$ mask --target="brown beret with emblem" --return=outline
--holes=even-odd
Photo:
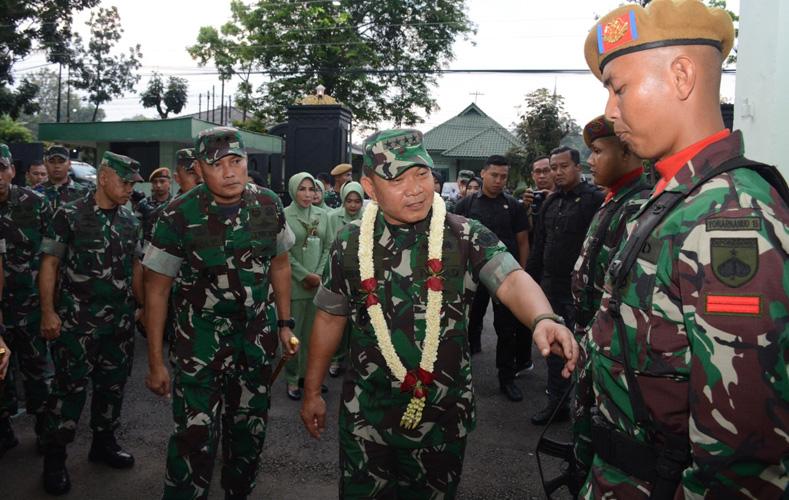
[[[606,64],[617,57],[635,52],[668,46],[687,45],[706,45],[716,47],[721,53],[721,62],[727,57],[733,46],[735,36],[733,23],[728,13],[724,9],[707,7],[700,0],[652,0],[645,9],[639,5],[627,4],[616,9],[599,19],[587,36],[584,49],[587,63],[593,74],[599,79]]]
[[[352,165],[347,163],[342,163],[337,165],[330,171],[330,175],[335,176],[339,176],[347,173],[352,170]]]
[[[171,177],[170,170],[166,167],[161,167],[156,169],[150,174],[149,178],[149,182],[151,182],[157,178],[165,178],[170,179]]]
[[[583,130],[583,138],[586,145],[590,147],[595,140],[601,138],[615,136],[613,123],[609,121],[602,115],[595,118],[588,123],[586,125]]]

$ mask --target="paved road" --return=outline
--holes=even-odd
[[[499,393],[495,367],[495,335],[492,328],[492,310],[486,316],[482,352],[473,358],[474,385],[477,397],[477,429],[469,436],[463,476],[458,495],[460,499],[518,499],[544,498],[533,451],[542,428],[534,427],[527,419],[543,404],[546,379],[545,362],[537,360],[535,370],[519,377],[518,383],[524,391],[525,399],[520,403],[510,403]],[[69,449],[68,465],[74,487],[66,498],[101,500],[143,500],[159,498],[162,490],[165,450],[172,424],[168,401],[155,396],[144,387],[143,381],[147,366],[144,339],[137,338],[133,374],[127,386],[127,394],[119,440],[137,459],[132,470],[117,471],[87,461],[91,435],[88,423],[88,407],[84,411],[75,442]],[[298,415],[299,403],[291,401],[285,395],[284,379],[279,379],[273,389],[273,400],[265,449],[257,486],[252,499],[303,500],[337,498],[338,450],[336,431],[340,379],[326,379],[331,391],[325,397],[330,413],[326,435],[319,441],[311,439],[301,425]],[[42,459],[36,454],[31,417],[23,415],[15,418],[14,425],[21,444],[0,459],[0,497],[7,499],[49,499],[40,485]],[[210,499],[220,499],[224,496],[219,483],[220,469],[217,463]],[[569,426],[564,424],[552,427],[552,435],[562,438],[569,436]]]

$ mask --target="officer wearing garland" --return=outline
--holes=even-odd
[[[44,195],[50,205],[52,214],[60,206],[82,197],[89,191],[89,187],[79,183],[70,178],[69,174],[71,167],[69,150],[61,145],[52,145],[44,152],[44,162],[47,172],[48,180],[36,186],[36,190]]]
[[[432,160],[422,145],[422,134],[415,130],[388,130],[374,134],[364,142],[364,189],[373,201],[365,209],[363,217],[341,230],[331,249],[323,281],[315,300],[318,309],[313,332],[301,415],[307,429],[316,439],[325,429],[326,406],[320,394],[323,377],[350,319],[351,326],[348,370],[345,377],[339,421],[340,435],[340,498],[453,498],[459,483],[467,435],[476,426],[466,319],[470,302],[479,282],[513,311],[521,321],[534,326],[535,341],[544,357],[552,350],[566,357],[565,377],[573,371],[578,347],[540,290],[496,236],[478,222],[447,213],[442,198],[433,192]]]
[[[45,228],[51,217],[49,206],[43,196],[29,188],[12,185],[15,172],[10,152],[6,144],[0,144],[0,233],[6,241],[4,297],[1,302],[6,329],[5,339],[15,352],[16,361],[23,378],[27,414],[35,417],[36,437],[40,436],[43,423],[42,414],[49,391],[50,375],[47,368],[47,346],[39,331],[40,310],[38,291],[36,284],[40,260],[40,247]],[[0,454],[19,443],[10,424],[10,416],[17,414],[18,406],[15,381],[10,376],[0,395]]]
[[[590,440],[595,451],[592,466],[581,493],[584,498],[786,498],[789,448],[789,378],[787,359],[789,340],[787,301],[789,234],[788,189],[776,169],[744,159],[742,133],[725,130],[719,106],[720,69],[734,42],[733,22],[724,10],[709,8],[697,0],[654,0],[646,7],[625,5],[602,17],[589,33],[584,47],[587,63],[609,92],[605,115],[622,141],[639,157],[658,159],[656,167],[661,177],[650,198],[628,224],[628,232],[611,263],[600,308],[589,331],[587,368],[591,375],[595,405]]]
[[[247,157],[240,132],[232,128],[218,127],[201,132],[195,143],[196,168],[204,182],[171,202],[157,221],[152,241],[145,255],[149,373],[145,383],[156,395],[170,395],[171,379],[163,360],[162,341],[171,289],[176,321],[175,336],[171,343],[173,415],[176,426],[168,444],[164,499],[204,498],[208,496],[215,455],[221,436],[223,459],[221,483],[227,499],[245,499],[253,490],[264,441],[270,397],[271,362],[277,350],[277,337],[281,340],[286,358],[297,353],[291,343],[293,320],[290,316],[290,267],[287,254],[295,239],[285,220],[282,204],[274,192],[247,182]],[[278,335],[271,331],[267,316],[269,282],[273,289],[280,329]]]
[[[62,494],[70,490],[70,479],[65,465],[67,445],[73,441],[78,421],[85,403],[88,384],[92,381],[91,426],[94,436],[88,459],[104,463],[114,468],[129,468],[135,459],[118,445],[114,434],[119,425],[125,384],[130,373],[134,346],[133,325],[136,303],[142,301],[142,270],[139,262],[141,236],[139,222],[124,205],[128,202],[134,183],[142,180],[135,162],[126,156],[105,152],[98,170],[96,191],[58,208],[49,225],[41,246],[42,258],[39,275],[41,310],[41,333],[50,343],[55,373],[45,413],[42,441],[45,455],[43,481],[45,490],[51,494]],[[59,301],[55,297],[60,274]]]

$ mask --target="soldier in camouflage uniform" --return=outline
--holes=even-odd
[[[15,173],[8,147],[0,143],[0,231],[6,242],[4,295],[2,301],[3,316],[7,330],[5,339],[15,352],[17,365],[23,377],[27,413],[36,417],[35,431],[38,437],[42,429],[41,414],[48,395],[50,377],[47,368],[47,346],[39,331],[40,310],[36,282],[39,267],[41,242],[46,225],[51,217],[49,207],[43,196],[28,188],[11,185]],[[18,402],[13,378],[9,377],[0,396],[0,449],[15,446],[17,442],[10,425],[9,417],[17,413]]]
[[[8,367],[10,357],[12,353],[4,341],[5,329],[2,316],[2,311],[0,308],[0,382],[4,381]],[[3,275],[5,250],[6,250],[5,240],[0,234],[0,297],[2,297],[3,286],[4,282]]]
[[[71,162],[68,149],[60,145],[53,145],[46,150],[44,154],[44,162],[47,170],[48,180],[36,186],[35,190],[43,194],[50,205],[52,213],[63,204],[68,203],[84,196],[90,188],[73,180],[68,175],[71,168]]]
[[[152,172],[149,177],[149,181],[151,185],[151,195],[147,197],[138,203],[135,214],[141,222],[144,242],[149,242],[151,237],[153,226],[155,222],[156,216],[162,207],[166,205],[171,199],[171,177],[170,170],[166,167],[160,167]]]
[[[576,372],[576,385],[574,412],[576,456],[584,471],[589,469],[593,453],[591,443],[587,441],[591,427],[590,409],[594,404],[589,370],[584,370],[586,329],[599,308],[604,288],[604,280],[613,252],[623,237],[627,221],[649,197],[651,187],[643,175],[642,160],[636,156],[616,137],[612,123],[600,115],[588,123],[583,130],[583,138],[591,153],[588,159],[595,185],[606,187],[608,191],[601,207],[592,220],[572,276],[572,290],[576,313],[575,335],[580,347],[579,368]]]
[[[197,169],[205,182],[171,202],[157,221],[152,242],[145,254],[149,373],[145,384],[158,395],[170,395],[170,377],[162,358],[162,338],[171,286],[177,327],[170,347],[174,373],[172,397],[175,428],[168,444],[164,499],[207,498],[220,436],[223,444],[222,486],[228,499],[246,498],[254,487],[265,436],[270,394],[271,363],[280,337],[287,358],[297,351],[290,345],[292,322],[290,318],[290,268],[287,251],[293,244],[293,233],[286,224],[280,199],[271,191],[247,182],[246,154],[240,133],[233,128],[219,127],[201,132],[196,141]],[[278,336],[271,329],[266,315],[269,284],[273,287],[280,329]]]
[[[116,468],[132,467],[134,459],[117,444],[114,434],[119,425],[124,387],[132,367],[135,298],[141,303],[140,223],[124,205],[128,202],[134,183],[142,180],[134,162],[126,156],[105,152],[98,171],[96,191],[61,207],[55,212],[41,246],[43,255],[40,268],[41,334],[49,340],[55,368],[55,375],[45,413],[44,433],[42,437],[45,453],[43,481],[46,492],[59,495],[69,490],[70,482],[65,465],[66,446],[73,441],[77,424],[85,402],[88,385],[92,381],[91,426],[93,437],[89,458]],[[59,267],[62,267],[59,301],[54,300]]]
[[[342,163],[335,166],[330,172],[330,174],[334,181],[333,190],[327,190],[324,196],[324,200],[330,209],[336,209],[342,206],[342,202],[341,195],[342,187],[345,183],[353,180],[352,173],[352,165],[348,163]]]
[[[650,198],[628,224],[627,234],[613,258],[600,307],[588,335],[588,362],[596,404],[591,435],[595,455],[582,495],[586,498],[786,498],[789,449],[789,359],[789,315],[787,308],[789,221],[787,186],[776,169],[744,159],[742,133],[725,130],[719,107],[720,66],[734,43],[734,31],[730,17],[723,9],[711,9],[697,1],[654,0],[645,8],[627,4],[602,17],[586,39],[585,52],[589,67],[610,91],[605,113],[619,136],[637,156],[659,159],[656,167],[661,177]]]
[[[318,309],[310,346],[310,356],[301,416],[309,432],[316,438],[324,431],[326,408],[320,393],[321,382],[349,319],[351,323],[349,358],[339,418],[340,436],[340,498],[454,498],[459,483],[467,435],[475,427],[475,408],[466,320],[468,307],[480,282],[528,324],[536,323],[535,340],[544,356],[552,349],[567,356],[565,375],[569,376],[578,353],[570,331],[556,322],[561,319],[552,313],[547,299],[494,234],[478,222],[448,213],[445,219],[442,261],[443,300],[437,352],[431,382],[423,382],[428,394],[421,423],[409,430],[399,424],[412,397],[411,388],[393,375],[373,328],[366,306],[372,293],[380,303],[390,332],[394,351],[410,374],[403,379],[415,381],[417,371],[426,343],[426,284],[431,275],[427,267],[427,247],[432,203],[444,204],[439,195],[434,203],[432,160],[422,145],[422,134],[415,130],[391,130],[376,133],[365,141],[363,187],[380,208],[373,222],[375,284],[369,293],[362,289],[358,252],[361,227],[357,220],[340,231],[332,247],[323,280],[315,299]]]

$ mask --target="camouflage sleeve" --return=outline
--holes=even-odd
[[[169,211],[157,219],[150,246],[146,249],[142,264],[153,271],[173,278],[177,276],[182,263],[186,256],[182,243],[181,231],[177,220],[177,212]]]
[[[506,247],[496,236],[481,223],[473,219],[468,219],[471,245],[470,257],[474,278],[482,283],[490,293],[491,297],[495,297],[499,287],[507,276],[512,272],[521,268],[519,264],[509,252]]]
[[[53,216],[51,205],[47,202],[45,197],[41,196],[40,202],[38,204],[39,226],[40,230],[40,234],[45,235],[47,230],[48,223],[52,220]]]
[[[6,245],[5,240],[4,238],[0,238],[0,255],[4,255],[6,252]]]
[[[781,482],[786,486],[786,468],[789,463],[789,375],[787,371],[789,352],[789,309],[787,305],[789,278],[787,255],[789,248],[789,211],[780,201],[771,206],[754,203],[758,208],[734,208],[701,218],[682,241],[673,277],[680,287],[684,322],[691,350],[688,400],[690,404],[689,432],[693,462],[690,470],[684,473],[685,497],[710,494],[723,497],[734,492],[753,498],[767,498]]]
[[[330,314],[334,315],[347,316],[350,312],[348,301],[349,293],[343,270],[343,240],[339,235],[332,245],[326,265],[323,274],[323,280],[314,299],[314,303],[316,307]]]
[[[269,190],[266,190],[267,194],[272,198],[275,204],[278,221],[280,229],[277,235],[276,242],[276,253],[279,255],[288,251],[292,248],[295,243],[295,236],[285,217],[283,205],[281,199],[276,194]]]
[[[51,255],[63,260],[66,254],[67,249],[73,238],[73,232],[69,220],[68,213],[63,207],[59,207],[55,212],[48,226],[41,245],[41,253]]]

